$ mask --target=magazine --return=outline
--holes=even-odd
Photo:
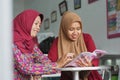
[[[95,49],[97,50],[95,50],[92,52],[83,52],[81,53],[74,59],[69,63],[63,67],[77,67],[76,61],[78,60],[76,59],[82,59],[84,62],[84,58],[85,56],[91,61],[96,58],[99,58],[105,55],[106,53],[107,55],[107,52],[103,50]]]

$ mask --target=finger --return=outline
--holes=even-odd
[[[81,62],[84,67],[88,67],[88,64],[85,58],[83,59],[82,57]]]
[[[80,67],[82,67],[82,63],[80,61],[76,61],[76,64]]]
[[[84,59],[84,60],[87,64],[91,61],[90,60],[89,61],[87,56],[85,56]]]
[[[73,53],[69,53],[65,56],[67,56],[67,58],[69,58],[73,59]]]
[[[76,62],[78,66],[84,67],[85,66],[83,61],[80,57]]]
[[[87,66],[92,66],[92,64],[88,57],[85,57],[86,63],[89,65]]]

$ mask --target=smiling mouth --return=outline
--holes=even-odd
[[[72,38],[76,39],[78,37],[76,36],[72,36]]]
[[[40,31],[38,30],[33,30],[38,33]]]

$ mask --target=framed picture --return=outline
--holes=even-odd
[[[115,1],[117,0],[106,0],[107,10],[107,38],[110,38],[108,39],[113,38],[120,37],[120,0]]]
[[[96,1],[99,1],[97,0],[88,0],[88,4],[90,4]]]
[[[81,0],[74,0],[74,9],[78,9],[81,8]]]
[[[57,19],[57,11],[53,11],[51,14],[51,23],[55,22]]]
[[[49,22],[49,18],[46,18],[44,21],[44,28],[45,30],[49,29],[49,24],[50,26]]]
[[[66,1],[62,1],[59,5],[60,16],[61,15],[62,16],[64,12],[68,10],[67,3]]]

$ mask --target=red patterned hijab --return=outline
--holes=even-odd
[[[14,43],[14,44],[18,45],[17,46],[21,51],[21,52],[25,53],[29,53],[32,52],[33,48],[35,45],[36,44],[38,44],[37,39],[37,37],[33,37],[35,38],[31,37],[30,33],[31,35],[31,29],[34,21],[37,16],[40,16],[41,20],[42,23],[43,19],[43,14],[42,14],[35,10],[30,10],[32,9],[28,10],[25,10],[15,17],[13,23],[13,33],[14,39],[13,37]]]

